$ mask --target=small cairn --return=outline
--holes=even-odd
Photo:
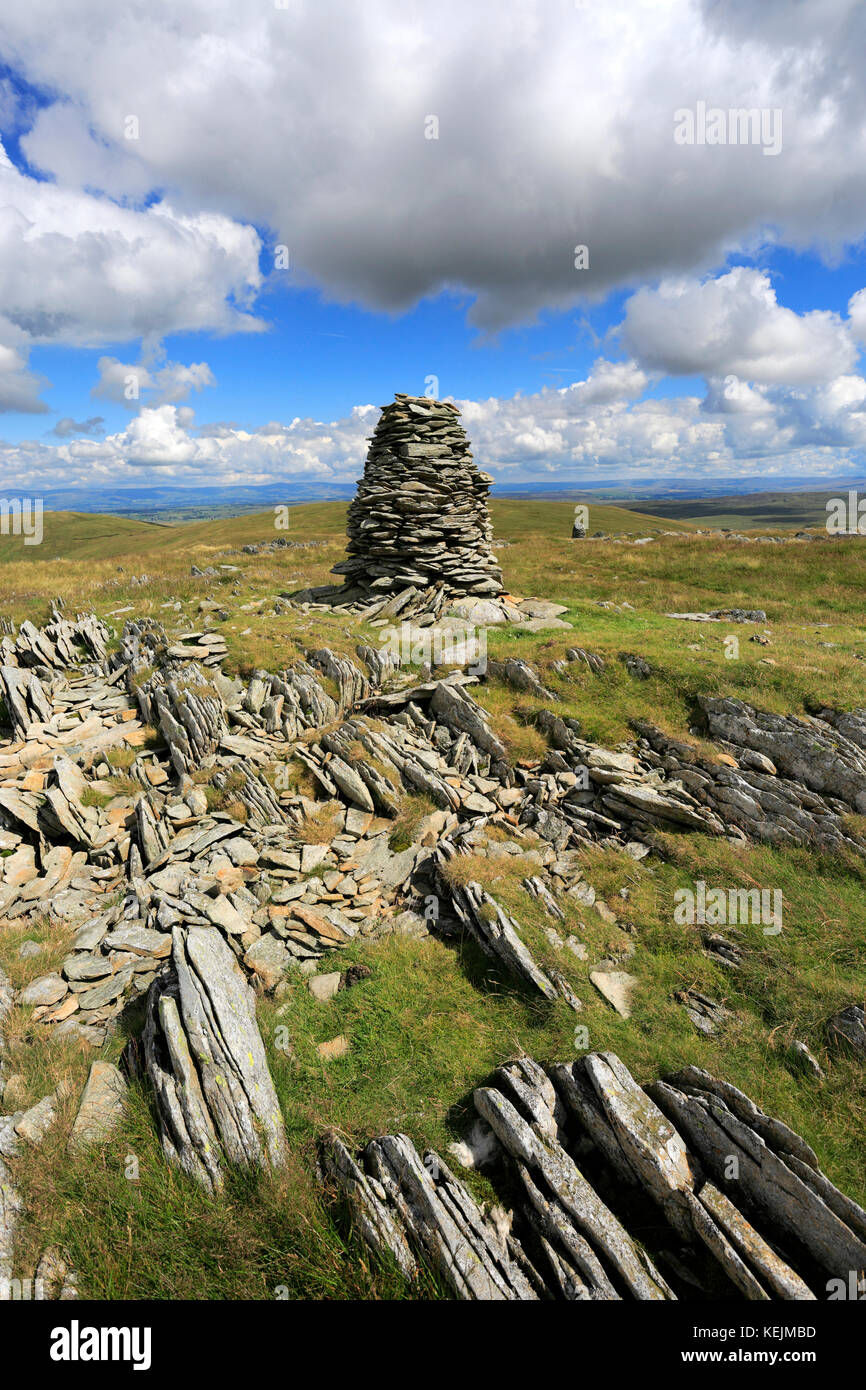
[[[350,601],[374,594],[386,595],[410,588],[421,591],[437,585],[447,597],[495,597],[504,591],[501,572],[491,548],[492,530],[487,503],[491,476],[475,468],[467,436],[459,422],[459,410],[452,403],[398,393],[393,403],[384,407],[369,448],[364,473],[347,517],[348,558],[335,566],[333,572],[345,576],[344,598]]]

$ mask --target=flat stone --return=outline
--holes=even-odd
[[[572,629],[574,624],[558,618],[552,617],[550,618],[531,618],[519,625],[521,630],[536,633],[551,630]]]
[[[126,1099],[127,1085],[119,1069],[113,1064],[97,1060],[92,1065],[66,1149],[72,1154],[80,1153],[90,1146],[107,1139],[122,1119]]]
[[[62,970],[66,979],[72,981],[82,981],[102,979],[112,973],[112,963],[108,957],[98,953],[74,953],[64,960]]]
[[[162,960],[171,954],[171,936],[167,933],[159,932],[135,925],[118,927],[105,936],[103,946],[143,956],[152,956]]]
[[[345,827],[345,833],[359,838],[366,835],[373,821],[373,815],[356,807],[349,807],[346,812]]]
[[[25,1112],[14,1125],[15,1135],[34,1147],[38,1147],[43,1141],[56,1119],[56,1110],[53,1096],[47,1096]]]
[[[518,607],[521,613],[532,619],[550,619],[557,618],[567,611],[567,606],[540,599],[528,599],[519,603]]]
[[[326,974],[311,976],[308,981],[308,987],[313,997],[322,1002],[330,1000],[339,991],[341,975],[338,971]]]
[[[291,966],[292,958],[284,943],[273,933],[267,932],[256,941],[245,951],[244,962],[260,979],[266,990],[273,990]]]
[[[302,873],[308,873],[319,866],[329,854],[330,846],[326,844],[322,845],[314,844],[302,846],[300,868]]]
[[[54,973],[39,977],[33,981],[22,990],[20,998],[21,1003],[28,1006],[49,1006],[58,1002],[64,997],[68,990],[68,984],[59,974]]]
[[[42,1022],[50,1024],[58,1024],[67,1019],[79,1009],[79,1001],[77,995],[71,992],[58,1005],[49,1009],[47,1013],[42,1014]]]
[[[331,920],[320,912],[298,903],[288,905],[291,917],[302,923],[314,934],[336,944],[344,944],[349,934],[340,927],[333,925]],[[286,923],[290,928],[292,924]]]
[[[79,992],[79,1005],[81,1009],[90,1012],[96,1011],[111,1003],[121,995],[132,978],[132,969],[127,966],[122,968],[104,982],[85,992]]]
[[[240,837],[234,837],[222,843],[221,849],[237,867],[252,866],[258,863],[259,856],[258,852],[250,842]]]
[[[624,1018],[628,1019],[631,1015],[631,994],[638,982],[637,978],[625,972],[613,971],[591,971],[589,977],[591,982],[608,1003]]]
[[[248,922],[224,895],[216,898],[204,898],[202,906],[203,911],[208,920],[231,935],[242,935],[247,928]]]
[[[492,600],[479,598],[464,598],[450,605],[448,612],[458,617],[465,618],[477,627],[497,626],[507,624],[508,618],[500,605]]]

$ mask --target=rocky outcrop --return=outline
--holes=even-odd
[[[551,1273],[561,1292],[571,1298],[609,1300],[626,1296],[640,1300],[659,1301],[675,1296],[652,1262],[597,1193],[560,1140],[557,1094],[543,1070],[529,1058],[521,1058],[515,1063],[499,1068],[494,1077],[495,1085],[476,1089],[474,1100],[477,1111],[489,1125],[511,1159],[525,1197],[525,1211],[533,1227],[538,1217],[538,1231]]]
[[[742,749],[750,749],[770,759],[782,775],[827,799],[834,799],[861,813],[866,813],[866,753],[861,746],[825,720],[809,716],[782,716],[755,710],[741,701],[705,696],[698,701],[705,715],[711,736]]]
[[[520,977],[534,990],[550,1001],[557,998],[557,990],[549,977],[537,965],[522,939],[518,926],[493,897],[475,881],[460,885],[451,882],[441,873],[441,865],[446,864],[459,850],[452,842],[444,842],[439,851],[440,871],[437,876],[437,884],[443,897],[450,895],[451,906],[464,928],[475,938],[486,954],[497,959],[512,973]]]
[[[736,1088],[693,1067],[642,1089],[614,1053],[588,1053],[575,1062],[544,1069],[525,1055],[501,1067],[473,1096],[478,1118],[470,1144],[451,1146],[469,1164],[481,1153],[491,1179],[515,1195],[515,1208],[485,1218],[436,1153],[419,1156],[406,1135],[372,1140],[357,1163],[333,1134],[324,1139],[319,1175],[347,1201],[357,1230],[374,1250],[390,1252],[407,1278],[418,1279],[420,1266],[435,1267],[458,1298],[560,1299],[569,1301],[670,1300],[679,1296],[764,1301],[812,1301],[825,1295],[825,1284],[864,1267],[866,1214],[828,1180],[808,1145],[782,1122],[766,1115]]]
[[[863,854],[864,848],[852,834],[847,818],[866,803],[866,753],[824,719],[762,713],[739,701],[702,696],[698,700],[707,718],[708,730],[725,756],[717,761],[668,736],[647,721],[632,721],[639,738],[639,755],[643,763],[685,787],[700,807],[726,823],[729,831],[774,844],[804,845]]]
[[[174,769],[181,778],[203,766],[206,760],[213,758],[226,730],[225,703],[217,691],[209,684],[197,662],[192,661],[187,665],[179,668],[169,665],[157,671],[139,691],[139,700],[150,722],[158,725],[168,747]]]
[[[778,1246],[806,1270],[815,1270],[821,1279],[846,1278],[848,1271],[866,1269],[866,1213],[831,1184],[819,1167],[814,1153],[800,1137],[780,1121],[767,1116],[742,1092],[692,1066],[647,1088],[650,1096],[681,1133],[727,1201],[716,1200],[717,1208],[727,1210],[727,1203],[739,1203],[773,1245]]]
[[[40,628],[29,621],[22,622],[16,637],[6,636],[0,638],[0,665],[35,669],[40,675],[49,676],[52,671],[63,671],[70,666],[90,661],[101,663],[106,657],[106,644],[110,636],[109,628],[92,613],[81,614],[73,621],[66,620],[55,605],[50,623]]]
[[[655,770],[640,754],[609,750],[582,739],[578,721],[560,717],[552,710],[539,711],[535,722],[548,739],[551,750],[537,770],[517,770],[516,779],[524,791],[517,808],[521,824],[530,825],[558,849],[599,841],[619,846],[643,840],[656,829],[702,832],[719,836],[725,832],[724,820],[709,807],[702,806],[681,778]]]
[[[395,593],[410,587],[420,591],[439,584],[444,596],[495,595],[503,591],[501,571],[491,550],[492,531],[486,500],[492,478],[476,469],[456,407],[449,403],[398,394],[392,404],[384,407],[370,445],[364,473],[347,518],[348,559],[335,566],[334,572],[345,576],[349,590]]]
[[[336,1134],[325,1135],[320,1148],[319,1177],[348,1203],[359,1233],[377,1254],[389,1254],[409,1279],[419,1275],[419,1261],[436,1272],[457,1299],[492,1301],[532,1300],[537,1297],[535,1290],[538,1281],[516,1241],[492,1218],[485,1215],[436,1152],[428,1151],[421,1157],[407,1135],[391,1135],[370,1141],[357,1163]]]
[[[609,750],[584,739],[579,722],[548,708],[534,716],[550,747],[542,759],[512,766],[505,744],[462,673],[413,682],[393,656],[361,646],[356,660],[320,647],[278,674],[259,670],[244,684],[219,670],[224,644],[204,632],[169,633],[151,619],[127,625],[118,653],[106,658],[101,627],[81,618],[71,633],[57,614],[51,624],[5,637],[0,672],[11,735],[0,748],[0,915],[9,922],[43,918],[77,928],[65,960],[40,967],[41,939],[23,942],[35,973],[17,994],[0,975],[0,1019],[17,1001],[35,1034],[102,1044],[129,1003],[147,997],[144,1051],[166,1156],[210,1190],[219,1189],[228,1166],[276,1167],[286,1159],[282,1120],[255,1018],[254,992],[280,993],[361,936],[465,932],[539,1000],[582,1009],[557,961],[590,960],[590,981],[625,1018],[637,978],[622,968],[632,950],[628,931],[582,876],[579,851],[594,842],[644,857],[658,828],[859,848],[847,823],[862,794],[862,713],[797,720],[763,715],[733,700],[703,702],[721,757],[715,762],[643,723],[636,744]],[[689,1283],[755,1298],[810,1298],[843,1259],[861,1259],[866,1217],[821,1171],[804,1142],[727,1085],[690,1070],[642,1092],[615,1057],[594,1053],[548,1076],[527,1058],[500,1070],[476,1095],[477,1113],[519,1196],[516,1213],[486,1217],[436,1154],[421,1157],[403,1135],[374,1141],[359,1163],[334,1139],[325,1148],[323,1169],[349,1200],[365,1233],[414,1277],[428,1263],[460,1298],[666,1299]],[[7,1267],[19,1209],[11,1178],[16,1155],[41,1142],[58,1117],[58,1092],[0,1120],[0,1278]],[[122,1113],[124,1086],[116,1070],[98,1062],[92,1070],[70,1143],[73,1154],[108,1135]],[[530,951],[517,910],[490,892],[483,861],[516,854],[536,926]],[[597,912],[609,929],[603,962],[563,928],[568,900]],[[725,1027],[728,1011],[691,987],[676,995],[702,1032]],[[530,664],[514,659],[488,672],[538,700],[551,694]],[[862,1053],[863,1008],[855,1003],[827,1024],[831,1041]],[[642,1250],[642,1231],[620,1189],[687,1248]],[[730,970],[743,958],[737,942],[708,932],[703,948]],[[349,974],[326,967],[314,989],[323,1002]],[[733,1153],[747,1176],[734,1186],[719,1163]],[[436,608],[447,600],[442,581],[417,590]],[[114,749],[123,749],[124,792],[112,787]],[[342,1034],[321,1047],[336,1058],[350,1046]],[[432,803],[415,822],[406,813],[420,795]],[[546,621],[532,600],[520,610],[527,622]],[[597,673],[601,659],[575,649],[575,658]],[[382,589],[373,603],[400,606],[403,599]],[[480,861],[471,878],[458,870],[469,853]]]
[[[358,662],[320,647],[278,675],[257,670],[245,685],[208,666],[151,619],[126,624],[119,651],[102,667],[61,674],[47,668],[39,723],[5,755],[0,820],[6,857],[0,861],[0,911],[14,919],[44,910],[79,927],[70,954],[57,971],[33,979],[22,996],[36,1023],[98,1044],[129,1001],[144,994],[169,961],[172,928],[215,925],[258,989],[274,991],[292,971],[310,972],[320,958],[361,934],[427,930],[423,903],[433,889],[433,849],[440,866],[478,843],[475,828],[508,823],[543,847],[526,889],[556,921],[563,892],[591,906],[594,894],[570,856],[583,845],[601,842],[643,858],[657,828],[759,835],[764,827],[743,812],[746,780],[774,834],[783,837],[792,818],[773,809],[795,791],[766,755],[748,747],[716,764],[644,724],[635,751],[611,751],[584,740],[578,722],[546,708],[534,717],[551,746],[541,764],[511,766],[506,748],[471,690],[474,678],[461,674],[410,685],[397,664],[360,649]],[[442,920],[463,928],[535,993],[581,1007],[561,973],[532,959],[518,921],[478,883],[455,893],[439,874]],[[805,836],[843,834],[842,804],[801,787],[799,831]],[[408,795],[424,795],[439,809],[420,826],[413,844],[392,849],[389,828]],[[627,1010],[632,977],[615,962],[598,962],[594,981],[614,1007]],[[135,754],[125,773],[141,792],[109,793],[111,748],[131,746]],[[698,1028],[719,1028],[726,1011],[693,993],[683,1000]],[[545,689],[528,662],[503,663],[503,676],[536,695]],[[306,770],[316,787],[317,802],[292,790],[281,774],[291,763]],[[308,825],[323,813],[328,816],[330,844],[308,843]],[[157,722],[164,742],[145,751],[143,719]],[[731,965],[731,945],[707,944]],[[205,775],[208,795],[193,780]]]
[[[39,678],[34,672],[14,666],[1,666],[0,671],[0,693],[11,721],[15,737],[24,740],[34,725],[46,722],[51,719],[51,707]]]

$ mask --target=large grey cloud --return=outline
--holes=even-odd
[[[0,160],[0,409],[45,411],[27,355],[34,342],[100,346],[190,331],[255,330],[261,232],[291,249],[290,283],[318,285],[326,295],[396,312],[448,286],[468,293],[475,323],[487,331],[626,286],[633,291],[619,332],[586,380],[558,391],[464,404],[478,452],[497,471],[642,474],[660,469],[737,472],[754,459],[821,472],[864,444],[863,382],[857,360],[866,335],[866,290],[853,297],[849,313],[793,314],[759,270],[720,271],[731,251],[753,251],[768,240],[840,254],[866,227],[866,93],[860,79],[866,24],[860,0],[762,0],[632,0],[579,6],[572,0],[440,1],[435,7],[401,0],[288,0],[285,9],[268,0],[157,0],[135,7],[88,0],[31,0],[0,12],[0,52],[53,98],[39,111],[0,83],[0,128],[21,132],[24,156],[47,177],[34,179]],[[294,471],[348,479],[357,475],[370,422],[367,406],[343,421],[197,428],[184,399],[213,380],[206,364],[169,363],[147,354],[136,365],[106,352],[94,394],[113,400],[129,372],[142,372],[144,409],[115,435],[0,448],[0,468],[8,478],[120,479],[149,468],[164,477],[269,480]],[[782,110],[782,150],[768,157],[759,146],[678,144],[674,113],[699,104]],[[705,397],[644,398],[663,374],[705,377]],[[589,268],[575,269],[575,246],[589,246]]]
[[[234,0],[158,0],[133,8],[104,0],[78,0],[74,24],[62,0],[31,0],[0,15],[0,46],[35,79],[57,90],[58,101],[39,114],[24,145],[28,158],[63,182],[100,187],[116,198],[163,188],[171,205],[193,215],[205,208],[268,228],[291,249],[295,277],[317,283],[333,296],[396,311],[447,285],[476,295],[473,318],[488,329],[649,277],[717,267],[732,248],[752,246],[765,235],[836,249],[861,235],[866,219],[866,190],[857,153],[864,144],[863,7],[857,0],[810,0],[810,4],[631,0],[580,7],[571,0],[414,4],[399,0],[291,0],[238,6]],[[765,106],[783,111],[783,151],[772,159],[753,146],[684,147],[673,140],[674,112],[700,102],[727,107]],[[590,246],[589,270],[574,269],[574,245]],[[425,139],[425,120],[438,119],[438,139]],[[126,139],[128,116],[138,119],[138,139]]]

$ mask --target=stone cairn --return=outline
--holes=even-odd
[[[346,579],[346,599],[438,586],[444,598],[489,597],[503,593],[502,573],[491,550],[492,530],[487,503],[491,475],[477,470],[456,407],[451,403],[397,393],[394,403],[385,406],[369,447],[363,479],[347,516],[348,558],[333,568]]]

